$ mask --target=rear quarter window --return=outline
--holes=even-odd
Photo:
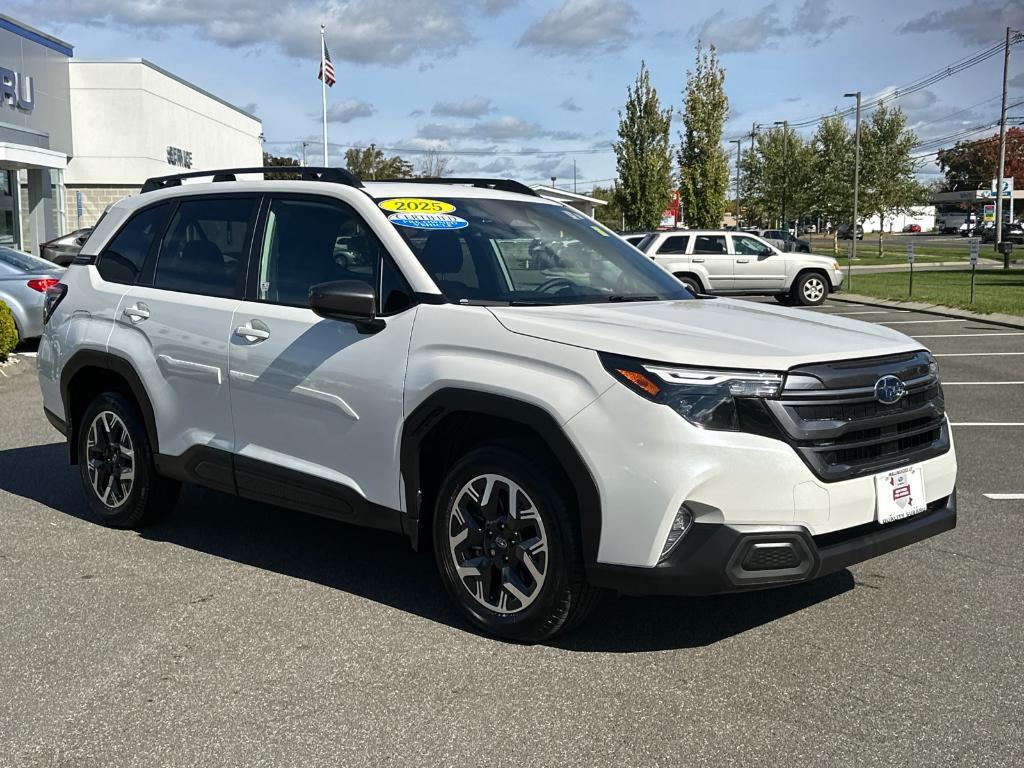
[[[147,256],[162,228],[163,223],[170,208],[170,203],[164,203],[137,212],[127,221],[99,255],[96,268],[105,281],[132,285],[136,282]]]

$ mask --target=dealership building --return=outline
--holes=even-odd
[[[262,127],[259,118],[143,59],[106,60],[100,61],[75,59],[71,44],[0,13],[0,243],[38,254],[38,244],[72,230],[93,225],[109,203],[138,192],[146,178],[190,170],[262,165]]]

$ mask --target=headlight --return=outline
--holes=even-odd
[[[659,365],[610,355],[602,355],[602,362],[612,375],[635,392],[649,400],[669,406],[694,425],[709,429],[758,432],[773,431],[759,399],[779,397],[783,381],[782,374],[770,372],[701,369]]]

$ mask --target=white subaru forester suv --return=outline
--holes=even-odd
[[[541,641],[580,622],[604,591],[706,595],[804,582],[955,527],[956,464],[935,362],[915,340],[882,326],[724,298],[695,298],[672,276],[592,219],[510,181],[462,179],[361,182],[345,170],[305,168],[293,180],[235,180],[245,170],[217,172],[212,182],[193,182],[198,173],[151,179],[140,194],[112,205],[47,301],[38,370],[46,416],[66,437],[91,509],[100,522],[124,528],[152,523],[174,505],[181,481],[408,536],[415,548],[434,552],[445,588],[471,621],[490,633],[521,641]]]

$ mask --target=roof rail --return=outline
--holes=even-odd
[[[301,181],[319,181],[341,184],[361,189],[363,185],[359,178],[346,169],[329,167],[275,166],[232,168],[189,172],[148,178],[142,186],[141,194],[165,188],[180,186],[183,179],[203,177],[212,177],[213,182],[235,181],[237,174],[271,173],[280,174],[296,174]]]
[[[482,188],[522,194],[533,196],[539,196],[533,189],[518,181],[510,179],[498,179],[463,177],[417,177],[415,178],[400,178],[375,180],[380,182],[403,183],[459,184]]]

